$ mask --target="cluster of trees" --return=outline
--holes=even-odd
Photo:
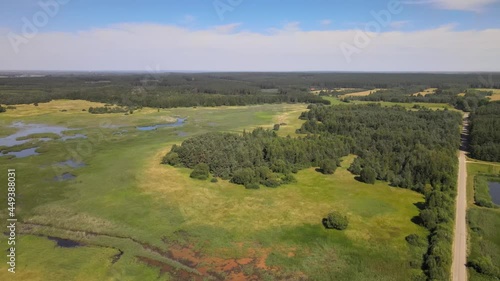
[[[90,107],[88,110],[89,113],[94,114],[98,114],[117,113],[124,113],[128,112],[133,113],[133,110],[122,107],[110,107],[104,106],[106,107]]]
[[[300,138],[280,137],[272,130],[266,130],[259,128],[249,133],[245,132],[241,135],[215,132],[193,137],[185,141],[179,146],[174,145],[171,150],[163,159],[163,164],[177,165],[190,168],[194,168],[201,164],[207,165],[211,174],[215,177],[219,177],[223,179],[229,179],[234,183],[244,185],[248,188],[258,188],[260,184],[269,187],[274,187],[295,181],[292,174],[301,169],[312,167],[322,167],[322,171],[329,174],[334,172],[336,168],[340,163],[340,157],[349,154],[349,139],[335,136],[307,136]]]
[[[312,105],[308,112],[303,112],[300,118],[306,121],[298,131],[300,133],[343,136],[352,140],[350,150],[358,156],[349,168],[352,173],[360,175],[362,180],[369,183],[373,183],[375,179],[388,181],[393,185],[423,192],[426,184],[443,185],[452,182],[456,176],[455,171],[456,158],[454,153],[460,144],[459,126],[461,122],[461,114],[450,111],[433,111],[425,108],[417,111],[409,111],[401,107],[383,107],[377,104],[329,107]]]
[[[485,161],[500,162],[500,102],[491,102],[486,105],[481,107],[474,113],[470,117],[471,124],[470,125],[470,141],[471,157]]]
[[[6,108],[0,105],[0,113],[6,112]]]
[[[376,179],[388,181],[393,185],[412,189],[425,194],[426,200],[419,217],[423,226],[430,230],[429,245],[423,266],[430,280],[449,280],[449,269],[451,265],[451,250],[453,231],[452,232],[457,165],[456,151],[460,144],[460,132],[461,116],[458,112],[444,111],[433,111],[424,108],[417,111],[410,111],[398,106],[389,108],[374,104],[367,105],[327,107],[312,105],[310,111],[302,113],[301,118],[306,121],[298,132],[326,136],[330,135],[341,136],[352,140],[350,150],[359,156],[353,162],[349,169],[352,173],[360,175],[360,179],[368,183],[373,183]],[[412,244],[415,237],[410,237]]]

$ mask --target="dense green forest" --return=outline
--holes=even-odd
[[[446,91],[452,89],[483,88],[500,88],[500,84],[487,81],[500,81],[500,74],[495,74],[486,79],[477,74],[404,74],[382,73],[145,73],[141,74],[125,73],[62,73],[58,74],[49,74],[44,77],[17,77],[13,74],[6,74],[7,78],[0,79],[0,101],[4,104],[24,104],[46,102],[55,99],[79,99],[128,106],[142,106],[168,108],[177,107],[235,105],[271,103],[298,102],[330,104],[319,96],[308,93],[311,88],[323,89],[352,88],[362,89],[393,88],[413,89],[433,87]],[[390,95],[382,100],[394,99],[394,95]],[[405,99],[398,94],[398,99]],[[415,97],[417,101],[423,97]],[[451,102],[440,97],[446,102]]]
[[[275,187],[293,180],[291,173],[304,168],[314,166],[327,173],[334,171],[339,162],[339,157],[352,152],[358,156],[349,169],[352,173],[360,175],[359,180],[371,183],[377,179],[389,181],[392,185],[412,189],[425,194],[426,201],[416,222],[421,224],[430,230],[429,247],[422,266],[430,280],[448,280],[450,275],[453,216],[457,166],[456,150],[459,146],[461,117],[460,113],[449,111],[432,111],[424,108],[417,111],[409,110],[399,107],[386,108],[375,104],[350,106],[331,106],[311,105],[308,112],[302,113],[301,118],[307,120],[297,132],[308,135],[299,138],[279,137],[273,131],[260,129],[241,135],[222,133],[212,133],[187,139],[179,146],[174,146],[164,158],[163,163],[193,168],[201,164],[207,164],[211,173],[239,184],[244,184],[248,188],[257,188],[259,184]]]
[[[278,137],[275,131],[259,128],[251,132],[240,135],[220,132],[205,134],[188,139],[179,146],[174,146],[164,158],[163,163],[173,165],[179,165],[190,168],[194,168],[198,165],[203,163],[208,165],[209,170],[214,176],[229,179],[234,183],[244,185],[248,188],[257,188],[261,184],[271,188],[294,181],[292,174],[299,170],[313,166],[321,166],[326,168],[321,171],[328,173],[333,173],[339,163],[339,158],[348,154],[351,140],[347,138],[328,136],[308,136],[300,138],[288,138]]]
[[[485,161],[500,162],[500,102],[491,102],[488,104],[481,107],[474,113],[470,116],[471,124],[470,139],[471,157]]]

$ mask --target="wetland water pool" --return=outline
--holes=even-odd
[[[54,177],[54,181],[60,182],[65,181],[71,180],[76,178],[76,176],[70,173],[66,172],[61,175]]]
[[[4,155],[11,155],[16,157],[17,158],[22,158],[34,155],[36,155],[40,154],[35,151],[39,148],[37,147],[33,147],[35,148],[30,148],[26,149],[16,152],[9,152]]]
[[[178,127],[183,126],[186,120],[186,118],[178,118],[176,122],[174,123],[160,124],[149,126],[138,126],[137,129],[141,131],[148,131],[157,130],[158,128],[171,127]]]
[[[82,134],[68,135],[64,135],[63,132],[68,131],[74,130],[66,127],[60,126],[56,126],[41,124],[27,124],[23,122],[16,122],[8,127],[18,129],[18,131],[6,137],[0,138],[0,146],[10,147],[23,144],[30,141],[31,139],[25,137],[35,134],[39,134],[50,133],[58,135],[63,141],[71,139],[81,138],[85,138],[86,136]],[[36,138],[43,141],[47,141],[52,140],[51,138]]]
[[[492,199],[493,203],[497,205],[500,205],[500,182],[488,182],[489,191]]]
[[[82,162],[78,162],[72,159],[65,161],[56,163],[60,166],[67,166],[73,168],[78,168],[85,167],[86,165],[86,164]]]

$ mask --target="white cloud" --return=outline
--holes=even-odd
[[[191,24],[195,22],[196,21],[196,17],[192,15],[184,15],[182,22],[184,24]]]
[[[289,22],[284,25],[283,30],[288,31],[295,32],[300,30],[300,22]]]
[[[296,32],[300,31],[300,22],[295,21],[293,22],[285,22],[281,28],[272,28],[268,29],[268,32],[273,34],[277,33],[281,33],[286,32],[284,33]]]
[[[216,26],[215,25],[214,30],[220,33],[228,33],[232,32],[240,26],[241,26],[241,23],[234,23],[232,24],[222,25]]]
[[[327,26],[331,24],[332,22],[332,21],[328,19],[323,19],[325,20],[321,20],[320,23],[322,25]]]
[[[409,21],[394,21],[390,22],[389,26],[394,29],[400,29],[406,26],[411,22]]]
[[[470,11],[479,12],[483,10],[487,6],[491,4],[499,2],[499,0],[410,0],[408,1],[404,1],[401,3],[408,4],[431,4],[436,7],[441,9],[454,10]]]
[[[355,36],[362,32],[358,29],[346,30],[308,31],[299,30],[298,23],[292,23],[273,33],[260,33],[234,30],[234,26],[195,30],[175,26],[147,24],[123,24],[71,33],[67,32],[47,32],[38,34],[26,44],[19,45],[20,52],[16,55],[7,37],[0,37],[0,69],[7,70],[144,70],[152,66],[160,65],[162,70],[265,71],[326,71],[330,70],[357,71],[500,71],[500,58],[498,48],[500,44],[500,29],[491,29],[479,31],[457,31],[451,26],[445,26],[434,29],[412,32],[391,31],[381,33],[371,39],[368,45],[352,56],[352,61],[348,63],[339,47],[342,42],[353,44]]]

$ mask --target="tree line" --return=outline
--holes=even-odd
[[[374,89],[379,88],[396,89],[438,88],[444,91],[457,91],[457,89],[478,88],[500,88],[500,84],[479,79],[476,74],[401,74],[379,73],[246,73],[129,73],[89,73],[50,74],[45,77],[16,77],[12,75],[0,80],[0,101],[4,104],[24,104],[48,102],[54,99],[80,99],[98,102],[117,104],[123,106],[141,106],[170,108],[175,107],[241,105],[267,103],[300,102],[329,104],[327,100],[309,93],[311,88],[332,90],[342,88]],[[500,75],[494,74],[488,81],[500,81]],[[383,97],[383,99],[404,99],[400,96],[390,94],[391,97]],[[436,102],[436,97],[428,98],[423,97],[423,102],[432,99]],[[421,101],[422,97],[413,97],[413,101]]]
[[[480,108],[470,116],[470,150],[472,157],[480,160],[496,162],[500,162],[500,102],[490,102],[490,103]]]
[[[479,107],[488,103],[488,99],[485,97],[492,95],[492,91],[478,91],[461,87],[456,87],[443,89],[439,88],[432,94],[424,95],[410,95],[421,90],[414,87],[399,87],[397,88],[387,89],[376,91],[367,96],[353,96],[346,98],[347,101],[354,100],[372,101],[379,102],[383,101],[388,102],[411,103],[446,103],[451,105],[460,110],[467,112],[474,112]],[[466,94],[462,96],[457,95],[460,93]]]
[[[92,114],[98,114],[117,113],[133,113],[133,109],[130,109],[122,107],[110,107],[106,106],[104,107],[89,107],[88,112]]]

